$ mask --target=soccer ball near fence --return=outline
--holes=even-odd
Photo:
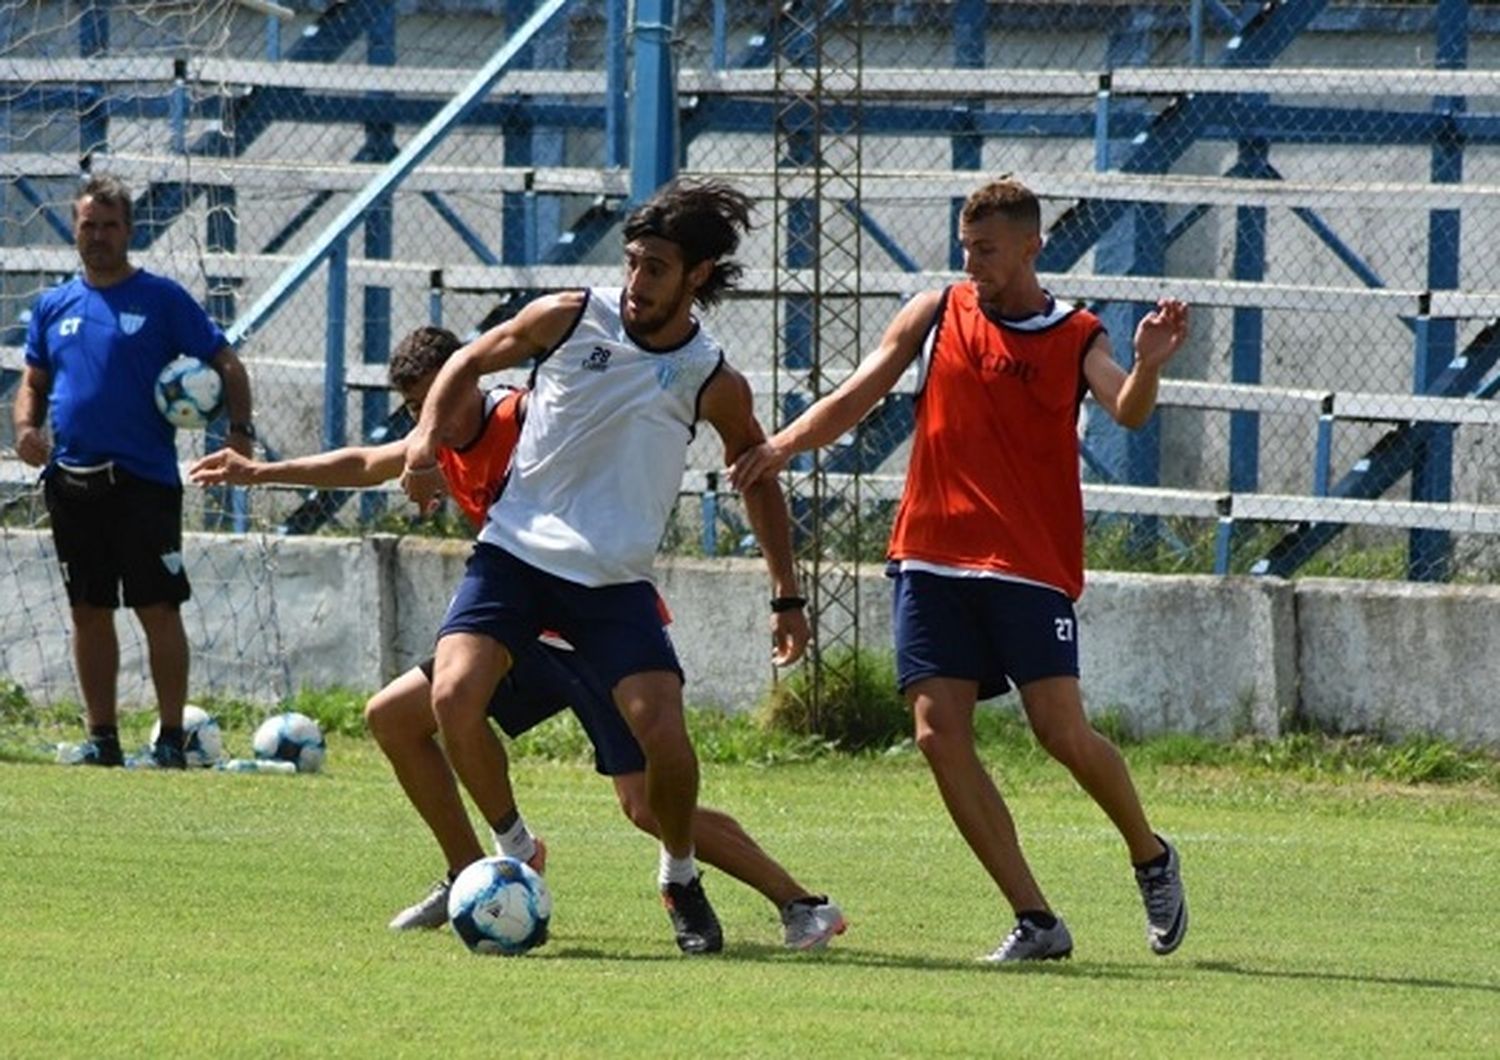
[[[186,764],[190,767],[212,767],[223,757],[223,741],[221,728],[217,720],[200,707],[190,704],[183,707],[182,725],[184,734],[183,747]],[[160,719],[153,726],[150,735],[150,743],[153,751],[160,734]]]
[[[266,719],[257,729],[251,741],[256,759],[284,761],[294,764],[298,772],[316,772],[321,768],[326,752],[326,745],[322,731],[312,718],[297,712],[285,712]]]
[[[154,390],[154,397],[157,408],[174,427],[188,429],[202,429],[218,413],[222,400],[223,391],[222,380],[216,371],[200,360],[189,357],[179,357],[166,365],[158,375]]]
[[[540,946],[547,941],[552,901],[543,877],[515,858],[492,857],[470,864],[457,878],[450,889],[448,907],[450,921],[455,932],[471,951],[484,954],[516,955]]]

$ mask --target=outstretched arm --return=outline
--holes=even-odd
[[[1154,311],[1141,319],[1134,340],[1134,363],[1128,375],[1115,361],[1108,336],[1100,333],[1084,358],[1084,373],[1091,392],[1098,403],[1117,422],[1130,429],[1139,428],[1147,421],[1155,407],[1161,370],[1182,345],[1188,332],[1189,314],[1187,305],[1179,300],[1162,299]]]
[[[801,595],[793,556],[788,509],[780,486],[773,474],[750,484],[742,490],[747,515],[762,550],[772,582],[772,597],[796,597]],[[703,393],[700,412],[714,427],[725,445],[726,462],[731,462],[752,447],[764,442],[764,432],[754,415],[751,391],[746,379],[726,363]],[[771,613],[774,664],[786,665],[796,661],[804,653],[810,634],[805,612],[799,608]]]
[[[880,398],[890,391],[916,356],[941,298],[941,292],[928,292],[909,301],[889,325],[876,351],[869,355],[843,384],[804,411],[799,417],[767,441],[737,456],[729,470],[730,482],[743,493],[753,484],[776,475],[796,453],[828,445],[858,424]]]
[[[195,484],[205,486],[224,484],[242,486],[273,484],[303,485],[320,488],[356,488],[376,485],[396,478],[404,468],[406,444],[405,439],[374,446],[348,447],[308,456],[278,461],[264,461],[248,458],[228,447],[203,457],[188,467],[188,479]]]
[[[529,304],[514,317],[491,329],[456,351],[438,372],[426,397],[420,419],[406,440],[405,466],[400,481],[409,498],[425,511],[435,503],[442,477],[437,473],[436,452],[439,446],[455,446],[468,441],[462,410],[465,395],[475,392],[483,375],[519,365],[552,349],[571,330],[585,304],[586,292],[568,291],[545,297]]]

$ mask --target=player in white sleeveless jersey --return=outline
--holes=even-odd
[[[694,326],[683,340],[668,348],[654,348],[645,337],[633,337],[625,324],[624,289],[594,289],[583,292],[583,304],[564,340],[537,363],[527,423],[519,439],[508,482],[479,538],[539,568],[585,586],[651,580],[655,552],[679,490],[686,451],[699,416],[699,398],[724,364],[723,352],[702,326]]]
[[[722,437],[727,463],[764,439],[744,377],[731,368],[693,313],[695,304],[711,306],[736,279],[740,268],[729,259],[749,221],[749,199],[726,183],[677,181],[634,210],[625,223],[625,288],[562,292],[538,300],[457,352],[434,381],[419,424],[408,437],[403,488],[419,504],[431,503],[441,483],[435,459],[460,403],[482,375],[535,360],[533,395],[508,483],[494,505],[439,633],[433,679],[433,707],[452,766],[491,825],[508,806],[495,778],[503,775],[504,750],[484,718],[490,692],[512,665],[512,646],[528,645],[543,628],[557,630],[590,662],[614,698],[646,756],[647,794],[661,833],[660,885],[681,950],[690,954],[720,950],[723,936],[698,874],[690,835],[698,788],[698,763],[684,724],[681,668],[657,611],[651,564],[673,504],[697,421],[706,419]],[[786,501],[773,478],[745,492],[745,506],[771,574],[773,660],[784,665],[802,656],[809,634],[792,557]]]

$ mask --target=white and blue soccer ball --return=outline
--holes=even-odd
[[[188,429],[202,429],[217,415],[222,403],[223,389],[222,379],[214,369],[204,362],[195,358],[183,356],[168,363],[158,375],[154,389],[154,400],[159,411],[174,427]]]
[[[208,768],[215,765],[224,757],[224,749],[222,731],[217,719],[198,706],[189,704],[184,706],[182,723],[184,735],[183,747],[186,764],[190,767]],[[150,732],[150,746],[154,749],[160,734],[161,724],[159,718]]]
[[[547,942],[552,905],[550,893],[542,876],[521,861],[508,857],[492,857],[475,862],[463,870],[450,888],[448,907],[450,922],[455,932],[471,951],[483,954],[518,955]]]
[[[268,718],[258,726],[251,740],[256,759],[291,762],[299,772],[317,772],[322,766],[326,752],[326,743],[320,727],[313,719],[299,712],[289,711]]]

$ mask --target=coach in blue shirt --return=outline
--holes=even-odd
[[[83,265],[81,275],[43,294],[34,307],[26,341],[24,378],[14,406],[17,452],[26,463],[43,468],[44,492],[72,615],[74,655],[90,728],[81,761],[98,765],[123,765],[116,723],[116,687],[119,653],[113,614],[121,602],[135,611],[146,636],[161,725],[154,756],[158,766],[182,767],[182,714],[188,682],[189,652],[179,607],[191,594],[182,559],[182,486],[177,467],[174,430],[154,405],[154,383],[163,366],[181,354],[210,364],[222,379],[230,421],[228,445],[248,457],[253,445],[250,386],[243,364],[197,301],[176,282],[135,267],[128,261],[132,203],[131,191],[117,178],[99,174],[85,183],[73,202],[74,240]],[[44,429],[50,410],[52,441]]]

